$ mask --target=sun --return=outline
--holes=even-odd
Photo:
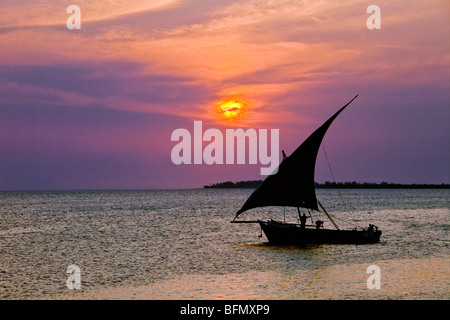
[[[235,121],[241,118],[246,108],[247,104],[248,103],[241,98],[231,98],[233,99],[229,99],[223,100],[217,103],[217,112],[219,117],[223,119],[231,121]]]

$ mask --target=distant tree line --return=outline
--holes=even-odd
[[[398,189],[402,188],[415,189],[421,189],[425,188],[430,189],[445,189],[450,188],[450,184],[403,184],[383,182],[379,183],[369,183],[367,182],[361,183],[353,181],[354,182],[332,182],[326,181],[324,184],[316,183],[315,182],[316,188],[363,188],[361,189],[368,188]]]
[[[401,184],[384,182],[378,183],[369,183],[367,182],[361,183],[353,181],[354,182],[333,182],[327,181],[323,183],[315,183],[315,188],[323,188],[356,189],[423,189],[450,189],[450,184]],[[207,185],[204,186],[204,188],[255,188],[259,186],[262,182],[262,180],[253,180],[251,181],[241,181],[235,182],[229,181]]]
[[[262,180],[256,180],[252,181],[240,181],[233,183],[235,182],[228,181],[209,185],[205,185],[204,188],[255,188],[259,186],[262,182]]]

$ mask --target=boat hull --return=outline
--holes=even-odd
[[[379,230],[339,230],[308,228],[309,227],[303,228],[296,224],[283,223],[272,220],[268,221],[258,221],[270,244],[359,244],[376,243],[380,241],[381,231]]]

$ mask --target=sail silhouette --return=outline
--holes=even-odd
[[[318,210],[318,202],[316,198],[314,177],[316,160],[318,152],[324,136],[331,124],[335,119],[358,95],[356,95],[353,99],[341,108],[319,128],[315,131],[289,156],[285,158],[279,166],[277,173],[268,176],[249,197],[242,207],[236,214],[235,219],[243,212],[256,207],[277,206],[300,207],[306,208],[314,210]]]

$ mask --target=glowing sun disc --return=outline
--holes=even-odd
[[[231,99],[222,101],[218,103],[217,104],[217,109],[219,116],[228,120],[234,120],[239,119],[242,115],[247,104],[246,102],[239,98],[235,98],[237,99]]]

